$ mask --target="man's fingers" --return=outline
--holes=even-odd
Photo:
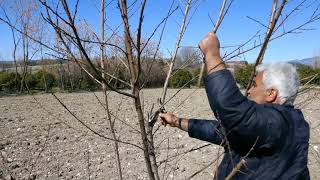
[[[162,125],[166,126],[167,123],[165,119],[165,114],[163,113],[159,113],[159,115],[161,122]]]
[[[172,126],[172,121],[175,116],[172,112],[167,112],[163,113],[159,113],[160,121],[161,119],[161,124],[165,126],[168,124],[171,126]]]
[[[171,124],[169,123],[170,121],[170,119],[172,115],[172,113],[168,112],[164,113],[159,113],[159,116],[161,120],[161,124],[165,126],[165,128],[167,124]]]
[[[159,113],[159,117],[162,118],[166,118],[167,114],[168,113]]]
[[[161,119],[161,124],[165,126],[165,128],[167,124],[168,124],[165,120]]]
[[[163,119],[167,119],[170,115],[170,113],[159,113],[159,117]]]

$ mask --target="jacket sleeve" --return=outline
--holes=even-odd
[[[270,106],[256,103],[243,96],[236,84],[231,72],[225,69],[209,74],[205,79],[205,87],[211,109],[217,114],[219,119],[226,132],[230,144],[235,148],[239,148],[247,151],[253,145],[258,137],[256,147],[270,149],[275,148],[281,139],[283,134],[283,118],[280,111]]]
[[[189,136],[197,139],[202,140],[213,143],[221,146],[224,138],[224,133],[221,126],[220,125],[217,120],[211,120],[193,119],[189,119],[188,128],[188,132]]]

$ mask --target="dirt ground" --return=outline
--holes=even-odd
[[[0,177],[9,179],[11,177],[17,179],[118,179],[115,158],[111,141],[102,138],[89,131],[65,110],[51,94],[37,94],[39,95],[13,96],[0,97]],[[212,163],[223,151],[220,147],[190,138],[187,133],[174,128],[161,126],[155,133],[155,142],[157,150],[157,159],[160,164],[159,173],[161,179],[186,179],[192,177],[192,179],[212,179],[217,163]],[[111,136],[105,116],[103,107],[99,103],[96,96],[102,101],[102,92],[87,92],[85,93],[56,93],[57,97],[80,119],[97,132],[109,137]],[[305,118],[309,122],[311,129],[311,134],[309,150],[309,168],[312,179],[320,179],[320,155],[319,151],[320,123],[320,96],[316,90],[300,95],[295,103],[303,110]],[[112,114],[115,120],[116,134],[123,141],[141,145],[141,138],[137,131],[139,129],[137,119],[132,100],[111,92],[109,95]],[[214,119],[203,89],[184,89],[166,106],[168,111],[174,111],[177,115],[182,116],[209,119]],[[120,152],[121,162],[124,179],[147,179],[142,150],[130,145],[120,144]],[[142,91],[145,112],[149,111],[152,105],[161,94],[161,89],[151,89]],[[178,90],[170,89],[167,97],[171,96]],[[200,169],[204,170],[196,174]],[[170,158],[167,162],[163,160]],[[206,147],[197,149],[202,146]]]

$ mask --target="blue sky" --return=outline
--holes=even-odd
[[[244,42],[258,31],[262,33],[266,31],[264,27],[253,21],[247,18],[248,15],[266,24],[269,18],[269,13],[272,4],[272,0],[257,1],[241,0],[235,0],[229,12],[217,33],[222,46],[237,45]],[[315,28],[315,30],[307,31],[297,34],[289,34],[270,43],[267,51],[265,55],[265,62],[299,59],[320,55],[320,23],[319,21],[304,27],[307,28]],[[196,46],[201,39],[208,32],[212,30],[213,26],[208,15],[210,15],[214,22],[217,17],[221,1],[198,0],[191,10],[192,14],[197,6],[198,6],[187,29],[181,45],[184,46]],[[148,37],[154,28],[162,19],[166,14],[172,1],[170,0],[151,0],[147,2],[143,27],[143,36]],[[169,56],[170,52],[174,49],[182,17],[182,12],[178,9],[169,20],[167,25],[161,46],[161,51],[165,56]],[[80,0],[78,16],[78,21],[84,20],[91,25],[93,30],[99,33],[99,0]],[[5,59],[11,59],[12,49],[13,47],[10,29],[4,24],[0,22],[0,60]],[[309,17],[312,12],[313,6],[300,12],[294,14],[285,26],[285,31],[291,28],[301,24]],[[107,22],[108,26],[114,27],[118,26],[121,21],[115,2],[106,8]],[[253,62],[258,53],[259,47],[257,50],[250,52],[239,58]],[[131,28],[134,32],[137,29],[138,15],[131,16]],[[287,5],[286,14],[300,1],[294,0]],[[158,40],[159,32],[155,35],[154,41]],[[133,9],[140,8],[138,3]],[[176,0],[174,7],[179,3]],[[254,44],[252,43],[247,46],[248,48]],[[71,8],[74,3],[70,1]]]

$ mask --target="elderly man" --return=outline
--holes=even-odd
[[[266,65],[261,65],[257,67],[257,73],[253,85],[249,91],[249,99],[241,94],[231,73],[227,70],[222,62],[219,51],[220,45],[218,40],[215,34],[209,33],[200,43],[200,47],[205,56],[206,66],[209,75],[204,79],[206,91],[210,106],[218,120],[207,120],[180,118],[169,112],[160,114],[161,119],[163,124],[168,124],[173,127],[177,127],[188,132],[189,136],[195,138],[223,146],[225,150],[224,157],[216,173],[215,178],[221,180],[226,178],[240,161],[244,162],[232,179],[265,179],[270,180],[274,179],[279,180],[310,179],[307,165],[309,133],[309,125],[305,120],[301,111],[292,107],[297,93],[299,84],[298,74],[292,65],[286,63],[282,63]]]

